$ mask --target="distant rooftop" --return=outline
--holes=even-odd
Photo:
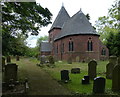
[[[89,21],[81,10],[79,11],[68,20],[64,25],[61,31],[55,38],[55,40],[59,39],[63,37],[71,35],[74,35],[85,34],[83,35],[87,34],[98,35],[99,36],[99,34],[97,34],[97,33],[90,23]]]
[[[66,21],[70,18],[70,17],[65,8],[63,7],[65,6],[62,6],[57,16],[50,29],[49,32],[53,29],[56,28],[60,28],[61,29]]]
[[[52,50],[52,46],[51,43],[45,42],[41,42],[41,44],[40,48],[41,46],[40,51],[43,52],[50,52]]]

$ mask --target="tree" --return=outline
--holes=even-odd
[[[38,38],[36,45],[39,46],[40,46],[40,43],[44,41],[48,41],[48,36],[40,36],[42,37]]]
[[[27,47],[26,47],[25,43],[25,39],[28,37],[28,33],[31,33],[31,35],[38,35],[39,32],[41,27],[46,26],[50,23],[51,23],[51,18],[52,14],[50,12],[47,8],[43,8],[41,5],[37,4],[34,2],[4,2],[6,3],[1,3],[2,7],[2,12],[1,10],[2,16],[2,43],[3,55],[10,54],[20,54],[21,52],[23,53]],[[20,34],[20,38],[19,36]],[[24,40],[23,38],[24,36]]]
[[[112,6],[108,11],[108,16],[99,17],[98,21],[96,21],[96,25],[94,26],[96,26],[97,30],[101,36],[100,39],[102,40],[104,44],[106,44],[109,49],[110,55],[115,55],[120,56],[120,34],[119,36],[120,32],[120,23],[119,25],[120,19],[120,15],[119,13],[120,9],[120,5],[119,7],[118,2],[120,2],[120,1],[116,0]]]
[[[50,22],[52,14],[50,12],[47,8],[44,8],[34,2],[6,2],[2,4],[2,29],[5,31],[9,31],[9,33],[13,35],[17,35],[17,33],[22,33],[26,35],[27,35],[28,32],[31,32],[32,35],[38,35],[39,32],[41,27],[43,26],[47,26],[47,25],[52,22]]]

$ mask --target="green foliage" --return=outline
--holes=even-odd
[[[37,46],[40,46],[40,43],[44,41],[48,41],[48,36],[40,36],[42,37],[38,38],[37,43],[36,42]]]
[[[34,2],[3,2],[5,3],[1,3],[2,7],[2,12],[1,10],[2,16],[2,50],[3,55],[23,55],[27,52],[32,50],[30,49],[29,51],[28,48],[26,45],[25,39],[28,37],[28,33],[31,33],[31,35],[38,35],[39,32],[41,27],[46,26],[50,23],[51,23],[51,18],[52,14],[50,12],[47,8],[43,8],[41,5],[37,4]],[[32,55],[34,55],[35,54],[31,54]],[[29,52],[29,56],[30,54]]]
[[[112,6],[108,11],[108,16],[99,17],[98,21],[96,21],[96,25],[95,25],[97,29],[97,30],[99,33],[101,37],[99,38],[104,42],[102,43],[106,44],[109,49],[110,55],[115,55],[120,56],[120,49],[119,45],[120,41],[119,32],[120,34],[119,30],[120,32],[120,26],[118,22],[120,20],[120,16],[119,12],[120,10],[120,6],[118,4],[119,1],[117,0],[115,0],[114,4]]]
[[[50,64],[54,64],[55,62],[53,56],[49,55],[51,56],[48,56],[48,59]]]

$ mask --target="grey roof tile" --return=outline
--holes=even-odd
[[[53,23],[53,24],[50,29],[49,32],[54,28],[62,28],[64,23],[70,18],[70,17],[65,8],[63,7],[65,6],[62,6],[54,22]]]
[[[78,12],[69,19],[64,25],[61,31],[55,38],[55,40],[59,39],[66,36],[71,35],[85,34],[89,34],[98,35],[97,33],[88,20],[82,11],[81,10]]]
[[[41,42],[40,49],[41,52],[50,52],[52,50],[52,46],[51,43],[45,42]]]

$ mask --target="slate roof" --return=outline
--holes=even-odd
[[[45,42],[41,42],[40,47],[41,47],[40,50],[42,52],[50,52],[52,50],[52,46],[51,43]]]
[[[55,38],[55,40],[59,39],[63,37],[71,35],[86,34],[98,35],[99,36],[88,20],[82,11],[81,10],[79,11],[68,20],[64,25],[61,31]]]
[[[53,23],[53,24],[50,29],[49,32],[54,28],[62,28],[64,23],[70,18],[70,17],[65,8],[63,7],[65,6],[62,6],[54,22]]]

